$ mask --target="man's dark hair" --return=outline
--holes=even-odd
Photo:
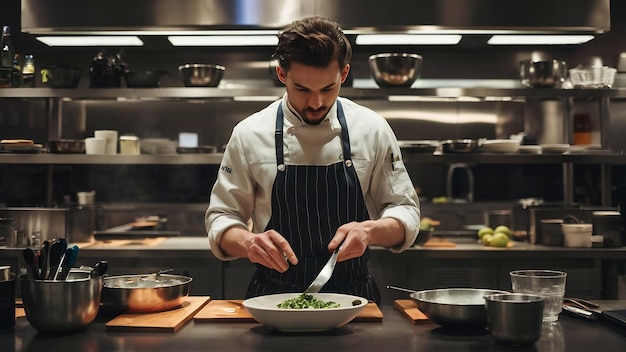
[[[327,67],[333,60],[337,60],[340,70],[349,63],[352,55],[352,48],[347,38],[337,23],[331,20],[317,16],[305,18],[292,23],[283,30],[279,36],[279,42],[273,56],[285,71],[289,71],[292,62],[315,67]]]

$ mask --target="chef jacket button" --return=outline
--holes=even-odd
[[[278,164],[278,170],[281,171],[281,172],[285,170],[285,166],[284,164],[280,164],[279,166]]]
[[[347,167],[351,167],[352,166],[352,162],[351,160],[347,160],[346,159],[345,164]]]

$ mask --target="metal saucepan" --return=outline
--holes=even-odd
[[[452,328],[475,329],[483,329],[487,327],[487,318],[484,297],[489,295],[510,292],[490,289],[459,288],[439,289],[419,291],[414,291],[390,286],[386,287],[403,291],[410,292],[410,297],[414,299],[419,310],[427,316],[432,321],[442,326]]]
[[[81,154],[85,154],[85,141],[82,139],[61,139],[57,140],[53,140],[49,141],[49,145],[50,153],[62,153]]]
[[[103,288],[101,297],[101,301],[104,307],[132,312],[159,312],[174,309],[181,306],[189,294],[189,288],[192,281],[191,277],[177,275],[163,274],[147,274],[116,276],[105,277],[103,283]]]

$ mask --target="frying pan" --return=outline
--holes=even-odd
[[[192,281],[191,277],[176,275],[162,274],[147,274],[116,276],[109,276],[104,278],[104,284],[101,297],[101,301],[104,307],[114,310],[125,310],[129,312],[145,313],[148,312],[159,312],[173,309],[181,306],[184,302],[189,293],[189,288]]]
[[[410,292],[410,297],[415,300],[418,308],[424,314],[432,321],[442,326],[450,328],[475,329],[485,329],[487,326],[487,317],[484,297],[488,295],[503,293],[510,293],[505,291],[490,289],[458,288],[437,289],[420,291],[414,291],[391,286],[386,287],[403,291]]]

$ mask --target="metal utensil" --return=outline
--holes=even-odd
[[[35,279],[35,280],[39,279],[39,269],[36,263],[36,254],[34,250],[30,248],[25,248],[23,252],[23,257],[27,265],[26,267],[27,269],[27,277],[30,279]]]
[[[332,275],[336,264],[338,254],[340,247],[338,247],[333,253],[328,261],[322,269],[318,275],[308,288],[303,293],[318,293],[321,289],[328,281]]]

